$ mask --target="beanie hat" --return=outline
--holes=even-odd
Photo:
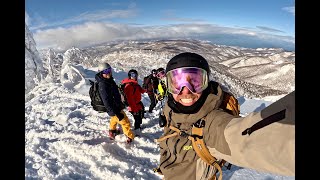
[[[177,68],[186,67],[196,67],[201,68],[207,71],[208,75],[210,74],[210,70],[209,65],[206,59],[200,55],[195,53],[185,52],[186,53],[181,53],[173,57],[167,64],[166,68],[166,72],[170,72],[169,71]]]
[[[106,69],[111,68],[111,66],[107,63],[100,63],[98,67],[98,71],[102,71]]]

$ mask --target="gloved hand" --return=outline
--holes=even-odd
[[[158,100],[160,95],[160,93],[159,95],[158,93],[154,95],[156,100]]]
[[[165,116],[160,114],[159,117],[159,126],[162,127],[166,126],[167,122],[166,117]]]
[[[159,94],[156,96],[156,98],[158,101],[162,101],[163,100],[163,96]]]
[[[123,114],[120,112],[116,114],[116,115],[120,122],[124,117],[124,114]]]

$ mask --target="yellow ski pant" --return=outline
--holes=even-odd
[[[124,114],[124,117],[120,122],[118,118],[116,117],[118,116],[112,116],[110,122],[109,126],[109,130],[116,130],[117,123],[118,124],[120,124],[122,128],[124,134],[131,139],[134,139],[134,135],[132,131],[131,130],[130,122],[126,114],[126,113],[123,112],[125,111],[121,111],[122,114]]]

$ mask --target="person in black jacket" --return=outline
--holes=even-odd
[[[148,112],[151,114],[158,101],[157,100],[155,96],[156,95],[159,82],[158,78],[156,77],[156,73],[157,73],[156,69],[153,69],[151,72],[151,74],[145,78],[143,87],[147,90],[147,93],[150,99],[151,104],[150,104]]]
[[[112,141],[115,137],[115,135],[119,133],[117,129],[116,128],[119,123],[122,127],[123,132],[127,137],[127,143],[131,143],[134,138],[134,134],[131,130],[130,122],[124,111],[123,112],[124,107],[121,101],[121,96],[118,90],[118,87],[113,78],[112,74],[112,70],[111,66],[107,63],[100,63],[98,68],[99,72],[95,75],[95,79],[96,79],[98,83],[99,91],[101,98],[107,110],[108,115],[111,117],[109,127],[109,136]]]

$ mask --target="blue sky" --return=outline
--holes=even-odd
[[[98,35],[92,38],[89,44],[102,43],[102,38],[107,41],[118,40],[130,40],[152,38],[171,38],[198,37],[199,39],[216,40],[223,39],[223,43],[229,45],[233,43],[246,46],[251,43],[274,46],[284,47],[285,46],[294,46],[295,32],[295,2],[292,0],[267,0],[263,1],[255,0],[225,0],[221,1],[213,0],[155,0],[151,1],[143,0],[130,1],[126,0],[70,0],[25,0],[26,22],[30,30],[34,33],[34,37],[38,45],[44,48],[49,47],[62,49],[71,46],[84,46],[85,42],[91,39],[84,36]],[[67,36],[72,38],[62,38]],[[248,39],[244,44],[244,39]],[[59,42],[60,37],[62,42]]]

